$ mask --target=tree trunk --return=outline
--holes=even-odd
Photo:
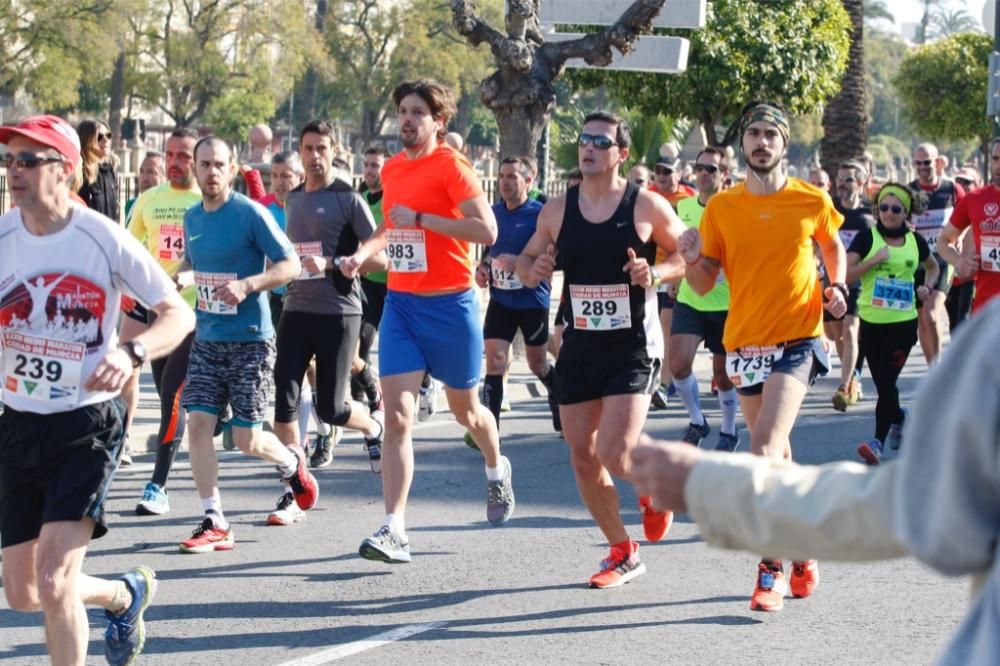
[[[863,0],[841,0],[851,18],[852,30],[848,64],[841,81],[841,91],[826,104],[822,121],[824,133],[820,148],[822,166],[832,178],[836,176],[837,167],[842,161],[862,158],[867,147],[869,124],[866,109],[866,89],[864,67],[863,32]]]
[[[112,146],[116,148],[120,145],[122,137],[122,118],[121,111],[125,104],[124,93],[124,85],[126,58],[124,47],[119,53],[115,61],[110,89],[110,100],[109,125],[112,135]]]
[[[301,114],[308,122],[315,117],[318,82],[319,77],[316,69],[311,64],[305,72],[303,83],[303,97],[301,107]],[[325,23],[328,10],[328,0],[317,0],[314,27],[325,41]]]

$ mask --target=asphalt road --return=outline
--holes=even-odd
[[[181,555],[176,546],[195,526],[201,513],[185,452],[180,455],[169,487],[173,512],[163,517],[136,517],[133,508],[151,471],[152,454],[137,455],[136,464],[119,472],[108,501],[112,532],[92,545],[85,569],[93,575],[114,576],[140,562],[158,571],[160,590],[147,615],[148,644],[140,663],[154,665],[231,663],[243,666],[324,664],[342,660],[355,664],[419,663],[600,664],[928,664],[967,608],[967,583],[939,576],[909,559],[864,565],[821,562],[819,590],[808,600],[788,599],[781,614],[753,613],[746,606],[754,584],[757,558],[749,554],[712,549],[700,541],[697,527],[681,515],[664,541],[640,546],[649,572],[621,589],[592,591],[585,583],[607,550],[578,497],[564,444],[552,431],[539,386],[519,361],[510,378],[514,411],[502,417],[503,447],[513,464],[517,509],[509,525],[492,529],[485,520],[485,478],[480,455],[461,444],[461,431],[445,412],[416,427],[416,473],[406,522],[414,560],[406,566],[363,561],[357,554],[358,543],[379,526],[383,515],[379,478],[371,473],[359,437],[349,435],[335,450],[334,464],[318,472],[322,498],[305,522],[289,527],[267,527],[264,520],[281,490],[275,470],[238,453],[220,452],[222,498],[237,539],[235,551],[202,555]],[[836,381],[827,377],[811,390],[792,437],[797,460],[812,463],[854,458],[854,448],[874,427],[872,397],[842,415],[828,405]],[[0,663],[47,664],[41,614],[15,614],[0,600]],[[681,405],[651,414],[647,429],[656,436],[678,438],[686,422]],[[155,396],[145,376],[135,440],[156,428]],[[623,512],[634,538],[642,539],[641,524],[632,487],[619,483]],[[102,612],[91,611],[90,663],[102,664]],[[900,384],[906,400],[924,371],[922,359],[913,357]],[[714,430],[719,410],[704,384],[707,413]],[[706,380],[707,357],[699,357],[698,368]]]

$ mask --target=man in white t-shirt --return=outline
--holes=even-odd
[[[0,127],[0,141],[8,150],[0,154],[15,208],[0,218],[0,329],[2,348],[4,413],[0,416],[0,541],[4,592],[12,610],[43,612],[48,650],[53,664],[84,664],[88,645],[86,605],[104,607],[109,624],[105,636],[105,654],[110,664],[129,664],[142,649],[144,638],[143,613],[156,590],[155,573],[140,565],[111,582],[81,573],[88,542],[107,531],[103,504],[122,451],[124,408],[118,394],[136,365],[169,352],[194,327],[194,316],[156,261],[124,229],[102,215],[71,203],[69,184],[81,154],[75,129],[55,116],[34,116],[13,127]],[[119,346],[116,331],[123,293],[156,312],[159,318],[148,330]],[[81,336],[64,336],[51,323],[57,316],[75,324]]]

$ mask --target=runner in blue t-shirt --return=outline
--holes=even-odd
[[[483,401],[499,423],[504,387],[504,375],[508,368],[510,347],[516,333],[520,329],[524,339],[529,368],[546,387],[555,431],[561,431],[555,382],[555,372],[547,357],[549,304],[551,287],[547,281],[534,288],[524,287],[515,273],[517,257],[534,233],[542,203],[527,196],[533,181],[530,163],[523,157],[507,157],[501,163],[499,177],[501,200],[492,207],[498,223],[498,238],[485,256],[476,273],[476,280],[480,287],[490,286],[490,300],[485,317],[484,330],[486,357],[486,373],[483,389]]]

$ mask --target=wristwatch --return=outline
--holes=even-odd
[[[662,277],[659,271],[655,267],[651,267],[650,272],[652,279],[651,288],[657,288],[662,281]]]
[[[120,346],[128,355],[132,361],[133,368],[139,368],[147,359],[147,352],[143,344],[138,341],[129,341],[121,344]]]

